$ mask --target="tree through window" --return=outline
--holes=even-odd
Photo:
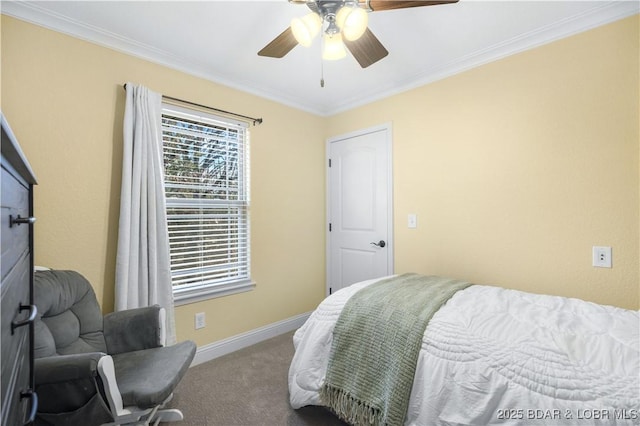
[[[191,298],[243,290],[252,285],[250,278],[249,229],[248,131],[246,125],[211,115],[165,104],[163,108],[162,121],[165,180],[173,289],[177,301]]]

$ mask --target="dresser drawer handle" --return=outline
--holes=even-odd
[[[29,317],[21,321],[12,321],[11,326],[11,334],[13,335],[15,329],[28,324],[33,323],[36,317],[37,313],[37,305],[24,305],[20,304],[19,311],[30,310]]]
[[[38,405],[38,397],[36,392],[32,389],[28,389],[21,392],[20,395],[21,399],[25,398],[29,398],[31,402],[31,409],[29,414],[29,418],[25,421],[24,426],[28,425],[34,422],[36,417]]]
[[[9,218],[9,224],[11,228],[15,225],[17,226],[21,224],[31,224],[35,223],[36,219],[35,217],[24,217],[24,218],[19,215],[16,217],[14,217],[10,215]]]

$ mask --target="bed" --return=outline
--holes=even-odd
[[[526,425],[640,425],[640,312],[596,304],[576,299],[534,294],[491,286],[467,285],[457,290],[433,312],[419,339],[413,374],[401,419],[386,420],[380,423],[414,425],[491,425],[495,424]],[[367,417],[368,406],[354,407],[353,401],[342,400],[334,401],[326,393],[329,369],[338,350],[332,351],[334,332],[342,332],[341,314],[353,297],[399,277],[386,277],[354,284],[327,297],[294,334],[295,353],[290,367],[288,380],[291,406],[295,409],[310,405],[327,406],[347,422],[354,424],[375,424],[380,421]],[[382,375],[388,368],[379,363],[377,367]],[[351,368],[356,378],[360,373],[357,368]],[[363,417],[350,417],[356,411]]]

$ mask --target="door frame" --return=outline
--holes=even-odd
[[[393,142],[392,123],[389,122],[367,128],[328,138],[326,141],[326,152],[325,157],[326,173],[325,178],[326,192],[325,196],[326,212],[325,241],[326,270],[325,289],[325,296],[330,295],[331,281],[331,234],[329,230],[329,225],[331,221],[331,184],[329,168],[329,162],[332,143],[376,132],[386,130],[387,166],[387,246],[387,268],[390,275],[394,273],[394,222],[393,213],[394,209],[393,188]]]

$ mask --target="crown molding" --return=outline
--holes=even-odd
[[[417,88],[488,63],[550,43],[640,13],[640,2],[632,0],[603,3],[588,11],[537,29],[477,51],[448,63],[424,70],[420,73],[401,82],[388,87],[378,87],[375,93],[370,96],[346,99],[334,108],[328,115],[338,114],[397,94]]]
[[[210,68],[201,63],[185,60],[184,58],[171,53],[86,23],[71,19],[61,14],[43,8],[32,2],[11,0],[0,0],[0,10],[2,14],[95,44],[132,56],[161,65],[241,91],[283,104],[290,107],[318,115],[323,115],[321,110],[287,97],[251,86],[250,82],[245,82],[212,73]]]
[[[43,8],[32,2],[20,1],[1,1],[1,13],[9,16],[155,63],[241,91],[283,104],[287,106],[321,116],[330,116],[401,93],[503,58],[521,52],[640,13],[640,2],[633,0],[603,2],[588,11],[520,35],[459,58],[454,61],[427,69],[399,83],[395,82],[385,87],[377,87],[375,92],[341,100],[333,105],[313,105],[275,93],[253,87],[250,83],[213,73],[204,64],[185,61],[184,58],[88,24],[77,21]]]

